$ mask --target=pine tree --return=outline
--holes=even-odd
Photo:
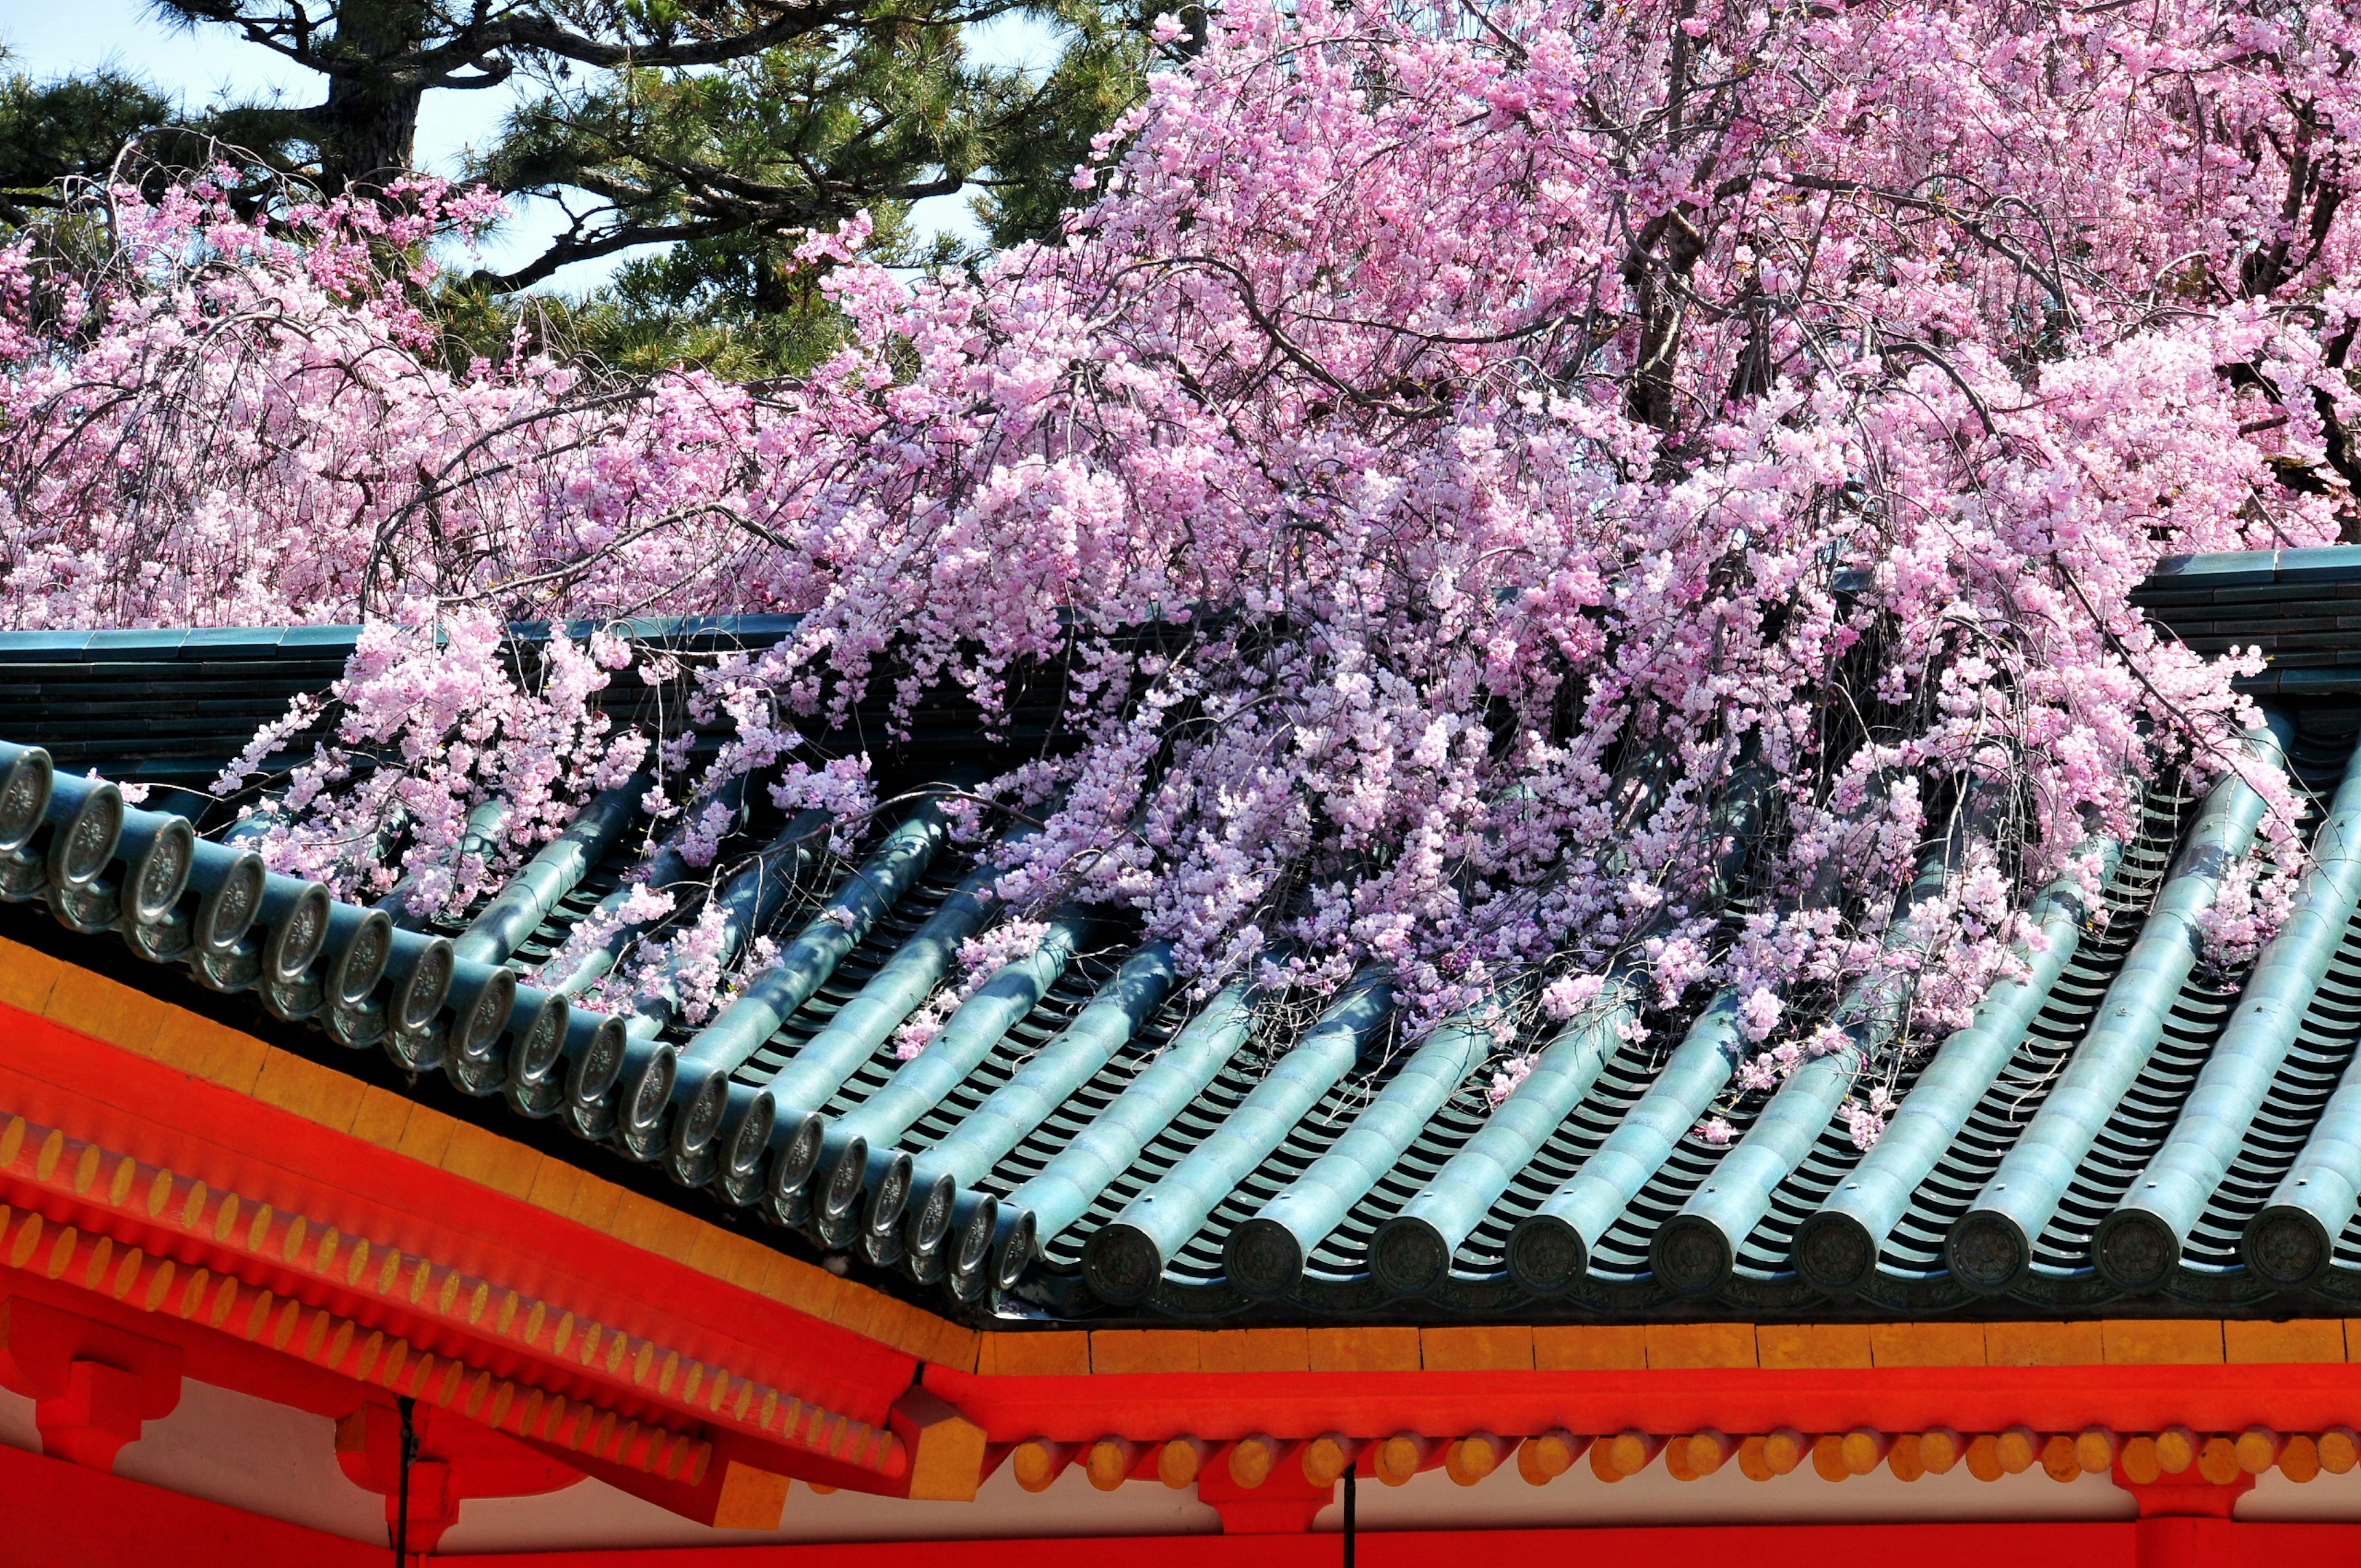
[[[791,252],[804,235],[869,210],[877,226],[875,254],[906,263],[967,260],[962,246],[916,241],[906,219],[917,200],[964,193],[976,200],[992,243],[1056,236],[1076,162],[1137,93],[1154,50],[1147,17],[1116,0],[925,0],[890,6],[874,0],[530,0],[501,6],[443,0],[156,0],[166,24],[227,30],[322,77],[319,102],[237,104],[185,117],[160,93],[104,72],[50,83],[0,83],[0,218],[53,201],[59,181],[101,174],[125,139],[148,132],[150,162],[211,161],[213,154],[181,126],[244,153],[267,183],[294,177],[330,196],[379,188],[415,167],[419,121],[429,90],[507,90],[519,99],[495,143],[477,154],[467,174],[505,193],[552,198],[570,220],[540,251],[455,284],[452,322],[477,344],[505,334],[522,310],[579,351],[636,367],[687,361],[753,376],[805,365],[834,337],[833,314]],[[981,65],[972,60],[962,29],[1019,10],[1060,32],[1063,55],[1046,73]],[[587,300],[520,304],[511,298],[571,264],[627,255],[611,285]]]

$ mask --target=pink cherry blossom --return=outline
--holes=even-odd
[[[1758,1091],[1830,1047],[1820,1025],[1849,993],[1902,1009],[1890,1056],[1941,1037],[2018,959],[2029,894],[2132,829],[2143,780],[2247,768],[2271,805],[2265,861],[2235,878],[2212,932],[2230,969],[2271,931],[2303,859],[2285,783],[2234,759],[2258,714],[2232,684],[2257,658],[2202,659],[2155,633],[2130,594],[2167,554],[2331,543],[2350,515],[2361,267],[2344,184],[2361,127],[2361,5],[2272,0],[2033,11],[1981,1],[1753,9],[1686,0],[1378,8],[1241,0],[1098,148],[1062,244],[1012,249],[975,276],[902,274],[865,259],[866,220],[802,245],[848,323],[841,348],[801,378],[741,388],[697,373],[609,380],[519,344],[496,362],[446,364],[434,333],[426,236],[486,215],[482,197],[416,183],[390,207],[328,202],[243,220],[211,182],[95,196],[103,255],[22,239],[0,259],[0,616],[10,626],[368,620],[321,753],[281,782],[269,853],[352,893],[407,879],[449,906],[500,877],[595,790],[651,769],[650,808],[697,864],[727,854],[731,775],[756,773],[780,807],[837,813],[846,850],[867,830],[869,765],[822,744],[858,711],[878,744],[946,692],[993,738],[1024,704],[1054,703],[1057,736],[953,814],[964,845],[1022,814],[1039,830],[991,850],[1015,935],[1069,901],[1126,913],[1206,987],[1255,969],[1320,990],[1385,965],[1411,1036],[1447,1016],[1506,1009],[1529,1042],[1594,1006],[1609,974],[1636,975],[1656,1029],[1735,987]],[[507,620],[720,611],[801,614],[778,646],[704,663],[609,632],[562,640],[523,677],[500,656]],[[596,693],[616,678],[693,690],[664,734],[609,734]],[[1906,945],[1884,938],[1932,845],[1953,868]],[[504,845],[477,865],[460,852],[467,814],[495,797],[514,806]],[[1754,810],[1734,902],[1712,874],[1747,794]],[[979,972],[972,964],[900,1036],[915,1049]],[[308,708],[239,759],[251,775]],[[1860,1143],[1884,1113],[1858,1097],[1847,1115]]]

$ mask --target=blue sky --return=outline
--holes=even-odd
[[[175,29],[155,20],[144,0],[0,0],[0,44],[11,57],[0,68],[45,78],[112,64],[201,108],[219,101],[281,94],[291,103],[313,102],[319,94],[318,78],[217,28]],[[456,175],[469,146],[490,140],[511,100],[508,91],[430,93],[421,118],[418,156],[429,171]],[[1022,16],[1009,16],[972,30],[970,41],[979,59],[1038,68],[1055,56],[1055,41],[1047,28]],[[487,248],[494,266],[528,257],[564,225],[561,215],[547,203],[528,203],[495,235]],[[928,231],[977,236],[963,197],[943,197],[920,203],[918,222]],[[566,269],[544,287],[573,293],[598,283],[622,258]]]

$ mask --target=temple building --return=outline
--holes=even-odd
[[[1864,1153],[1839,1113],[1871,1041],[1814,1059],[1703,1140],[1738,1054],[1727,1009],[1630,1039],[1608,1008],[1546,1039],[1514,1092],[1487,1103],[1488,1034],[1447,1026],[1396,1049],[1382,974],[1282,1021],[1241,990],[1194,998],[1164,946],[1085,911],[1055,916],[1038,950],[990,977],[915,1055],[895,1035],[992,914],[993,871],[958,847],[922,787],[976,761],[955,715],[921,725],[891,782],[916,801],[838,866],[752,790],[712,887],[735,940],[773,938],[779,959],[711,1018],[590,1011],[566,937],[680,858],[615,789],[462,919],[442,924],[269,872],[205,787],[294,694],[326,688],[355,643],[352,627],[0,635],[0,1563],[379,1564],[389,1554],[529,1565],[1170,1564],[1407,1564],[1474,1550],[1492,1564],[1835,1562],[2167,1568],[2361,1553],[2361,547],[2176,558],[2141,593],[2150,617],[2200,651],[2263,646],[2261,758],[2304,786],[2316,859],[2293,916],[2241,974],[2202,963],[2193,922],[2258,836],[2261,797],[2234,776],[2201,794],[2157,784],[2094,907],[2062,884],[2035,907],[2048,948],[1905,1070],[1889,1127]],[[777,639],[788,622],[736,619],[644,627],[686,657]]]

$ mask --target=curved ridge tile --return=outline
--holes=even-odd
[[[1879,1140],[1836,1191],[1799,1226],[1793,1247],[1795,1269],[1812,1286],[1835,1294],[1857,1289],[1866,1283],[1888,1238],[1912,1199],[2020,1044],[2080,947],[2091,899],[2080,881],[2069,875],[2050,884],[2030,912],[2045,943],[2038,953],[2021,953],[2028,970],[2024,977],[2004,981],[1985,998],[1970,1025],[1949,1038],[1902,1102]],[[2103,884],[2119,860],[2121,847],[2110,841],[2101,849]]]
[[[826,1174],[816,1181],[810,1220],[824,1244],[840,1247],[853,1239],[852,1208],[865,1191],[869,1197],[864,1226],[870,1236],[884,1237],[895,1230],[908,1192],[911,1157],[894,1146],[906,1131],[963,1081],[1002,1039],[1037,1006],[1064,974],[1096,923],[1095,916],[1068,908],[1050,919],[1034,950],[1002,966],[969,996],[917,1054],[901,1062],[884,1084],[831,1123],[814,1111],[794,1138],[798,1144],[811,1138],[810,1124],[820,1123],[818,1142]]]
[[[1954,1277],[1971,1290],[1994,1295],[2022,1284],[2033,1266],[2033,1245],[2054,1217],[2081,1163],[2157,1047],[2168,1011],[2195,966],[2199,944],[2197,920],[2213,903],[2229,866],[2246,853],[2264,814],[2263,797],[2234,773],[2215,784],[2123,967],[2109,988],[2098,1022],[2076,1049],[2050,1094],[1970,1209],[1951,1228],[1945,1253]],[[2284,751],[2279,735],[2268,731],[2250,741],[2257,765],[2277,767]]]
[[[1437,1112],[1491,1051],[1495,1038],[1488,1026],[1455,1018],[1433,1029],[1337,1139],[1294,1180],[1228,1234],[1224,1246],[1224,1271],[1232,1283],[1250,1296],[1268,1299],[1285,1295],[1301,1282],[1306,1261],[1348,1212],[1392,1167]]]
[[[972,1277],[981,1272],[988,1250],[996,1250],[1001,1278],[1007,1285],[1035,1255],[1037,1247],[1082,1219],[1096,1200],[1139,1160],[1142,1153],[1192,1102],[1253,1037],[1255,1015],[1251,988],[1235,983],[1217,993],[1152,1062],[1039,1173],[989,1208],[980,1203],[961,1221],[961,1258]]]
[[[844,881],[772,965],[752,980],[709,1025],[677,1050],[670,1095],[676,1121],[668,1158],[674,1179],[694,1186],[715,1177],[718,1147],[733,1146],[762,1091],[752,1085],[734,1082],[731,1077],[762,1049],[786,1019],[807,1003],[932,863],[947,837],[947,823],[930,801],[895,828]],[[757,1149],[767,1141],[772,1102],[763,1101],[762,1135],[748,1141]],[[741,1186],[756,1174],[741,1167],[735,1173]]]
[[[1283,1141],[1310,1110],[1343,1079],[1391,1015],[1391,983],[1384,971],[1369,968],[1355,977],[1292,1047],[1275,1058],[1265,1073],[1214,1132],[1091,1239],[1082,1258],[1085,1278],[1104,1299],[1120,1303],[1137,1302],[1153,1291],[1173,1254],[1197,1232],[1215,1207]]]
[[[1843,1101],[1870,1054],[1892,1038],[1905,1018],[1909,1001],[1884,994],[1892,977],[1879,973],[1856,983],[1838,1007],[1844,1042],[1839,1048],[1804,1061],[1774,1090],[1752,1125],[1722,1159],[1712,1176],[1654,1234],[1649,1258],[1658,1280],[1680,1294],[1701,1297],[1722,1289],[1735,1272],[1739,1249],[1769,1210],[1775,1189],[1803,1162]],[[1883,946],[1885,953],[1914,957],[1923,952],[1931,934],[1917,924],[1917,909],[1940,897],[1950,876],[1949,850],[1936,855],[1905,895]]]
[[[2098,1226],[2093,1246],[2095,1266],[2110,1282],[2130,1291],[2157,1289],[2179,1265],[2190,1231],[2228,1170],[2295,1037],[2310,1000],[2325,974],[2361,901],[2361,748],[2356,748],[2313,847],[2315,861],[2282,928],[2259,955],[2225,1030],[2210,1053],[2169,1135],[2128,1197]]]
[[[1071,1024],[963,1119],[941,1140],[913,1157],[912,1189],[927,1193],[913,1215],[909,1249],[915,1257],[931,1255],[945,1242],[953,1225],[975,1212],[983,1198],[970,1190],[1123,1048],[1164,1003],[1178,977],[1170,943],[1159,941],[1131,954]]]

